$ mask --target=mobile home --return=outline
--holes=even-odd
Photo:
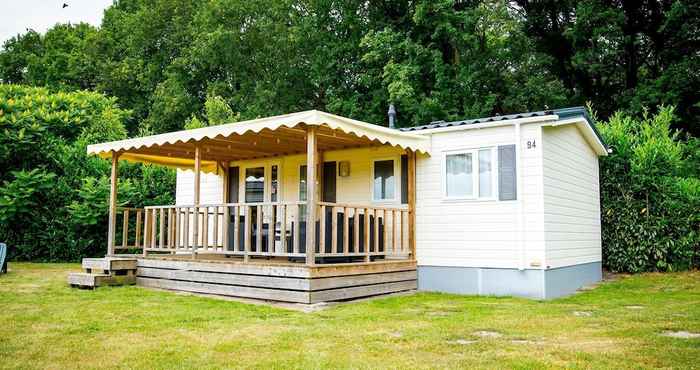
[[[422,126],[398,129],[371,124],[316,111],[305,112],[88,146],[88,152],[112,159],[112,186],[107,257],[116,259],[117,251],[139,249],[134,280],[140,285],[193,292],[305,303],[339,300],[416,289],[464,294],[513,295],[544,299],[565,295],[601,279],[601,248],[598,158],[608,151],[583,108],[570,108],[453,122],[434,122]],[[119,207],[116,177],[119,159],[177,167],[176,204],[147,206],[143,209]]]

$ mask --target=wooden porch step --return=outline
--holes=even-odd
[[[102,258],[84,258],[82,261],[82,267],[87,271],[106,271],[131,270],[135,270],[137,267],[137,263],[135,258],[114,257],[106,257]]]
[[[136,283],[136,279],[134,274],[120,275],[114,275],[99,273],[90,273],[80,272],[78,273],[70,273],[68,276],[68,284],[74,287],[87,288],[94,288],[99,286],[116,285],[132,285]]]
[[[128,257],[105,257],[103,258],[84,258],[82,262],[82,268],[86,271],[78,273],[70,273],[68,276],[68,284],[74,287],[91,288],[109,285],[132,285],[136,283],[136,279],[137,259]]]

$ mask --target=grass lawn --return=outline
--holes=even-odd
[[[700,273],[649,274],[622,278],[568,298],[541,302],[523,299],[476,297],[421,293],[340,305],[310,314],[270,307],[131,287],[100,288],[94,291],[71,289],[65,283],[67,272],[81,269],[78,264],[38,264],[10,263],[10,274],[0,276],[0,368],[214,368],[233,367],[256,368],[377,368],[434,368],[457,367],[508,368],[687,368],[700,367],[700,338],[685,339],[660,336],[666,331],[700,332]],[[480,331],[499,333],[479,337]]]

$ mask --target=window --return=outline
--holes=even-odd
[[[493,172],[492,165],[493,151],[490,149],[480,149],[479,152],[479,198],[489,198],[493,196]]]
[[[265,185],[264,172],[264,167],[256,167],[254,168],[247,168],[245,174],[245,202],[249,203],[262,202],[264,201],[264,189]]]
[[[279,189],[278,176],[278,166],[276,165],[272,165],[271,168],[271,172],[270,176],[271,180],[270,197],[271,202],[277,202],[278,198]]]
[[[497,177],[495,169],[496,157],[496,148],[483,148],[445,154],[444,166],[444,194],[445,198],[454,199],[494,199],[497,192],[496,186],[497,182]]]
[[[302,201],[306,201],[307,199],[306,195],[307,187],[306,183],[307,173],[307,166],[305,165],[301,165],[300,167],[299,178],[300,179],[299,184],[299,200]]]
[[[307,175],[307,165],[300,165],[299,180],[300,178],[299,185],[299,201],[307,201],[307,187],[306,183]],[[301,221],[305,220],[307,215],[306,211],[307,207],[305,204],[299,205],[299,217]]]
[[[394,170],[394,160],[380,160],[374,162],[373,181],[373,200],[378,201],[393,200],[395,199],[396,185]]]
[[[461,198],[469,197],[473,196],[472,155],[471,153],[462,153],[458,154],[447,155],[446,160],[446,191],[448,197]]]

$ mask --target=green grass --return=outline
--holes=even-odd
[[[700,366],[700,339],[678,339],[659,336],[665,330],[700,332],[700,272],[638,275],[603,284],[594,290],[563,299],[544,301],[421,293],[340,305],[310,314],[265,306],[130,287],[100,288],[94,291],[70,289],[65,282],[67,272],[80,270],[78,265],[10,263],[10,274],[0,276],[0,368],[168,368],[377,368],[435,368],[458,367],[504,368],[691,368]],[[473,333],[480,330],[495,331],[503,335],[498,338],[479,338]],[[591,311],[591,317],[574,316],[575,311]],[[454,344],[457,339],[478,340],[471,344]],[[627,305],[642,305],[644,309],[630,310]],[[514,343],[513,339],[526,339],[528,343]]]

